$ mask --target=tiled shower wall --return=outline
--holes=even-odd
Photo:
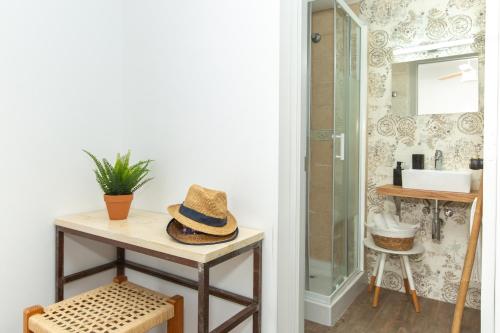
[[[333,144],[331,138],[333,131],[333,86],[334,82],[333,71],[334,62],[333,37],[333,27],[334,17],[333,8],[312,13],[311,33],[321,33],[321,40],[317,43],[311,43],[311,79],[310,96],[311,100],[310,109],[310,168],[308,220],[309,228],[309,255],[311,260],[315,260],[317,264],[332,262],[332,248],[333,244],[332,231],[333,174]]]
[[[407,116],[391,112],[391,72],[392,50],[399,47],[473,37],[475,41],[473,48],[481,55],[484,50],[484,0],[362,0],[360,6],[360,16],[369,23],[368,78],[368,145],[367,168],[367,213],[371,214],[383,211],[396,211],[392,199],[380,196],[376,192],[375,187],[392,182],[392,169],[397,161],[410,162],[412,153],[423,153],[426,157],[426,168],[432,167],[435,149],[444,151],[444,169],[467,169],[471,157],[482,157],[483,141],[483,123],[482,100],[480,112],[476,113],[422,116]],[[445,203],[454,213],[452,217],[441,216],[445,222],[443,229],[444,238],[439,244],[431,240],[432,214],[427,203],[421,200],[402,200],[402,220],[407,223],[422,225],[417,237],[425,245],[425,254],[411,259],[418,295],[446,302],[455,302],[468,238],[469,205],[457,203]],[[404,291],[399,262],[392,257],[386,267],[387,271],[383,280],[383,286],[390,289]],[[475,308],[480,308],[480,281],[476,279],[471,282],[466,305]],[[366,252],[366,270],[371,271],[375,258],[374,253]]]

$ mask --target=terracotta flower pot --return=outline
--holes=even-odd
[[[122,220],[127,219],[133,198],[133,194],[128,195],[104,195],[104,199],[106,203],[107,208],[110,221],[111,220]]]

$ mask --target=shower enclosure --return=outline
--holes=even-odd
[[[364,212],[364,119],[366,112],[365,103],[366,71],[366,28],[347,4],[340,0],[316,0],[308,2],[308,94],[307,167],[306,240],[306,272],[305,315],[307,319],[330,325],[341,315],[344,309],[356,295],[362,285],[363,249],[362,245]]]

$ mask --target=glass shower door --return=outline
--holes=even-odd
[[[308,147],[309,164],[307,173],[308,179],[308,210],[307,214],[308,232],[308,257],[307,255],[308,269],[307,289],[322,295],[329,295],[334,291],[333,276],[333,228],[332,218],[333,210],[333,144],[332,135],[334,131],[333,125],[334,113],[334,14],[335,2],[331,0],[320,0],[309,3],[311,39],[309,43],[309,71],[310,75],[309,88],[310,95],[309,114]]]
[[[337,5],[335,13],[335,75],[334,84],[335,88],[334,101],[334,131],[333,135],[334,143],[333,178],[334,185],[333,240],[333,271],[338,280],[333,283],[339,284],[345,280],[358,269],[359,233],[359,155],[360,138],[359,131],[360,99],[360,39],[361,29],[341,6]]]
[[[309,42],[309,114],[307,179],[308,183],[307,220],[308,231],[307,240],[308,251],[307,260],[307,290],[329,297],[354,273],[359,271],[359,216],[360,208],[359,199],[360,169],[359,165],[360,141],[360,48],[361,29],[346,10],[335,0],[315,0],[310,3],[309,11],[311,38]]]

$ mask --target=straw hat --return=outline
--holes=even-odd
[[[178,242],[191,245],[208,245],[221,243],[228,242],[233,240],[237,237],[238,233],[238,228],[232,233],[228,235],[224,236],[219,236],[211,235],[194,231],[184,226],[175,219],[172,219],[169,223],[167,227],[167,233]]]
[[[237,232],[237,223],[235,217],[227,210],[227,197],[225,192],[205,188],[198,185],[192,185],[189,189],[186,197],[183,203],[169,206],[168,211],[177,222],[185,227],[183,233],[189,237],[194,235],[185,232],[186,227],[193,230],[198,237],[201,233],[213,236],[234,236],[233,233]],[[167,230],[172,237],[179,233],[173,231],[181,229],[171,221]]]

